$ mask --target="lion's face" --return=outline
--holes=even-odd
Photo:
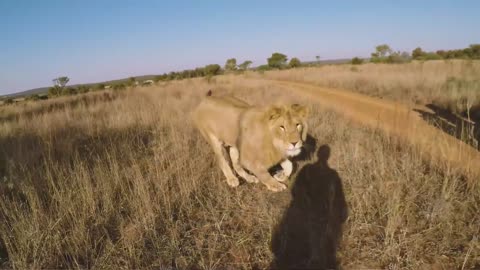
[[[304,141],[306,140],[307,132],[306,118],[308,113],[306,107],[296,104],[290,106],[280,107],[273,107],[268,110],[269,126],[273,139],[273,143],[278,150],[282,152],[288,157],[292,157],[300,154]]]

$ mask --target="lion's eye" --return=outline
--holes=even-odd
[[[301,130],[302,129],[302,125],[298,123],[297,124],[296,126],[298,130]]]
[[[278,127],[283,131],[285,131],[285,127],[283,126]]]

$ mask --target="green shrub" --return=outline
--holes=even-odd
[[[289,67],[294,68],[299,67],[301,66],[301,62],[297,57],[296,59],[295,57],[291,59],[289,63]]]
[[[353,59],[352,57],[351,64],[355,65],[359,65],[363,64],[364,60],[358,57],[354,57]]]
[[[126,85],[122,83],[118,83],[118,84],[113,85],[113,90],[124,90],[126,89]]]
[[[4,104],[13,104],[14,102],[15,101],[11,98],[8,98],[4,100]]]
[[[211,76],[218,75],[220,74],[221,70],[221,69],[220,65],[216,64],[212,64],[205,66],[204,71],[204,72],[206,76],[211,75]]]
[[[272,68],[281,68],[285,66],[288,59],[286,55],[276,52],[277,53],[273,53],[271,57],[267,59],[268,66]]]

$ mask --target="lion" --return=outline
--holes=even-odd
[[[263,107],[252,106],[244,101],[232,96],[225,96],[221,97],[211,96],[210,90],[206,97],[192,113],[193,122],[203,136],[210,144],[217,158],[220,168],[224,174],[228,185],[235,187],[239,185],[239,180],[236,174],[251,183],[261,182],[270,190],[276,192],[286,189],[286,185],[282,183],[288,179],[293,170],[293,165],[289,158],[299,155],[307,136],[307,126],[306,119],[308,112],[306,107],[298,104],[286,105],[274,105]],[[279,164],[283,169],[273,176],[269,173],[269,169]]]

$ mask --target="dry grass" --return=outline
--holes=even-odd
[[[435,61],[420,62],[416,61],[406,64],[398,64],[394,65],[388,64],[340,65],[332,65],[315,68],[304,68],[266,72],[263,76],[268,78],[312,83],[323,86],[353,90],[368,95],[400,101],[410,104],[423,104],[434,103],[455,112],[463,112],[473,106],[480,107],[480,61],[472,60],[441,60]],[[249,76],[259,76],[255,73]]]
[[[261,185],[246,184],[234,189],[228,187],[214,161],[212,152],[190,123],[188,114],[210,87],[217,93],[233,93],[255,104],[287,99],[287,89],[275,89],[267,82],[248,80],[240,76],[216,77],[210,83],[202,79],[173,82],[157,87],[135,89],[117,93],[91,93],[86,96],[3,107],[0,125],[0,261],[4,267],[27,268],[160,268],[165,267],[215,269],[268,268],[273,259],[270,243],[276,227],[285,218],[287,209],[292,206],[290,192],[271,193]],[[328,145],[331,149],[330,166],[335,169],[342,182],[348,209],[348,218],[344,226],[338,253],[339,262],[347,268],[370,267],[397,269],[417,269],[429,266],[442,266],[446,269],[480,267],[480,244],[477,239],[480,228],[480,190],[468,190],[465,183],[469,180],[444,164],[433,164],[421,158],[419,151],[394,138],[385,136],[379,131],[355,126],[332,112],[314,106],[310,120],[311,133],[318,141],[318,145]],[[292,73],[303,72],[302,80],[311,81],[309,71],[287,71]],[[367,66],[361,66],[359,74],[367,74]],[[405,80],[396,78],[392,85]]]

